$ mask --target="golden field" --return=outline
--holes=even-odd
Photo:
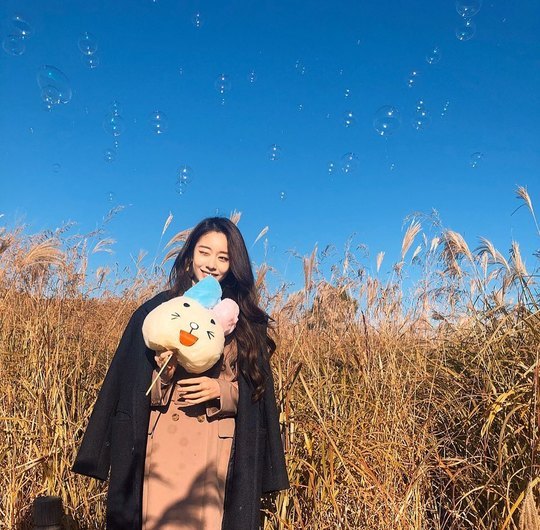
[[[274,334],[278,345],[273,364],[292,489],[278,495],[276,512],[266,514],[265,529],[457,530],[536,530],[540,528],[539,382],[540,328],[538,266],[528,271],[515,241],[506,255],[485,239],[473,250],[460,234],[416,217],[406,224],[399,261],[383,276],[384,253],[377,254],[369,268],[361,249],[346,248],[340,257],[327,248],[303,258],[305,287],[295,293],[283,287],[270,291],[267,278],[277,272],[264,263],[256,270],[262,303],[275,320]],[[125,324],[138,305],[163,288],[170,263],[146,270],[139,255],[131,271],[89,267],[97,252],[109,252],[113,241],[104,237],[104,227],[86,235],[72,235],[70,225],[59,230],[30,235],[21,227],[0,229],[0,529],[31,529],[31,503],[37,495],[60,495],[66,512],[66,528],[103,529],[105,485],[70,472],[70,467],[103,378]],[[529,211],[532,229],[540,236],[531,199],[524,188],[518,188],[518,200]],[[170,254],[185,236],[185,231],[171,239]],[[320,272],[330,264],[331,275]]]

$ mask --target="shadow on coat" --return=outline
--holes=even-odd
[[[208,472],[213,477],[217,472],[215,466],[211,466],[204,471],[198,474],[192,484],[188,494],[184,499],[180,499],[168,506],[158,519],[152,523],[147,523],[144,530],[158,530],[164,525],[169,525],[180,524],[188,528],[199,529],[203,527],[202,521],[200,520],[201,508],[205,501],[206,506],[218,507],[223,505],[223,494],[225,485],[222,480],[219,481],[218,488],[208,492],[208,485],[205,489],[205,476]]]

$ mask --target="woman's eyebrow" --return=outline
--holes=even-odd
[[[211,247],[204,245],[198,245],[199,248],[203,248],[211,251],[212,249]],[[224,251],[221,251],[217,253],[220,254],[224,254],[228,256],[228,252]]]

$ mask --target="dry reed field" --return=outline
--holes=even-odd
[[[472,250],[461,235],[419,216],[407,222],[399,260],[385,276],[380,272],[385,254],[378,254],[375,266],[367,266],[363,250],[348,248],[338,257],[329,247],[303,258],[305,286],[296,292],[268,289],[267,276],[275,272],[265,263],[256,270],[262,302],[274,318],[277,349],[273,364],[292,489],[278,494],[275,511],[267,512],[264,529],[459,530],[531,530],[540,528],[539,381],[540,326],[537,255],[529,258],[536,266],[527,271],[516,241],[506,255],[484,239]],[[0,229],[0,466],[0,529],[31,528],[30,507],[36,495],[61,495],[66,512],[66,528],[102,529],[106,486],[69,471],[99,388],[122,331],[134,308],[163,287],[170,262],[147,271],[140,256],[131,272],[103,268],[90,272],[92,254],[109,250],[113,242],[105,237],[103,229],[83,236],[71,234],[72,226],[29,236],[21,227]],[[518,188],[518,201],[529,210],[532,230],[539,233],[532,201],[524,188]],[[186,236],[184,231],[171,239],[170,255]],[[320,272],[329,263],[332,275]]]

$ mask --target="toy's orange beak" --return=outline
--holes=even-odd
[[[179,339],[181,344],[187,346],[191,346],[197,342],[198,338],[192,334],[181,329]]]

